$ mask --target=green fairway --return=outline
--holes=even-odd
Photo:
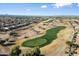
[[[23,42],[22,46],[27,47],[34,47],[38,45],[40,47],[42,47],[50,43],[55,39],[57,38],[57,33],[61,30],[65,28],[64,26],[57,26],[59,27],[48,29],[46,32],[46,34],[40,37],[35,38],[27,41]]]
[[[28,40],[26,43],[26,40],[24,44],[22,45],[27,46],[29,47],[30,46],[36,46],[41,45],[46,43],[48,41],[45,39],[36,39],[34,40]]]

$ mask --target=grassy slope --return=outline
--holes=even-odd
[[[59,27],[48,29],[50,30],[47,30],[45,35],[40,37],[34,38],[34,39],[23,42],[22,46],[27,47],[35,47],[33,46],[40,45],[38,46],[42,47],[50,43],[55,39],[57,38],[57,33],[61,30],[65,28],[64,26],[57,26]]]

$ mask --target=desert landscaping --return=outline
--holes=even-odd
[[[79,24],[78,18],[76,19],[75,20],[72,16],[72,20],[68,17],[59,17],[61,18],[57,17],[47,17],[47,19],[45,18],[44,20],[44,17],[34,17],[37,19],[41,19],[43,20],[36,21],[35,19],[34,23],[32,20],[28,21],[29,23],[29,25],[27,25],[27,20],[23,20],[19,21],[19,20],[16,19],[16,21],[18,21],[18,23],[12,22],[11,24],[7,23],[9,24],[5,26],[1,25],[2,26],[0,32],[0,55],[10,55],[11,51],[13,52],[14,47],[19,46],[20,51],[21,51],[20,55],[25,55],[25,54],[30,52],[31,50],[37,46],[39,46],[39,48],[41,52],[41,54],[45,55],[46,56],[65,56],[70,55],[73,53],[67,54],[69,53],[64,53],[69,50],[67,43],[65,42],[69,41],[73,41],[72,38],[73,40],[74,33],[79,31],[79,27],[77,27]],[[73,42],[73,44],[77,44],[78,46],[79,39],[77,36],[76,38],[76,42]],[[77,46],[77,49],[70,52],[77,51],[77,53],[79,53],[78,49],[79,49]],[[4,22],[6,21],[1,21],[5,24],[8,24]],[[24,23],[22,22],[21,24],[21,21],[24,21]],[[76,48],[73,48],[71,45],[72,49],[74,49]],[[75,55],[79,55],[77,54],[72,54]],[[11,26],[14,26],[14,28],[12,27]],[[11,28],[9,28],[10,25]],[[7,30],[5,29],[6,27],[7,29]],[[25,22],[25,26],[24,24]],[[2,30],[3,28],[3,32]],[[76,35],[78,36],[78,34]],[[16,25],[13,25],[14,24]],[[20,26],[17,26],[18,25]]]

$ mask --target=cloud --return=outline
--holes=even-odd
[[[79,3],[77,5],[79,8]]]
[[[42,5],[41,8],[47,8],[47,5]]]
[[[55,2],[54,7],[59,8],[66,6],[72,5],[72,3],[56,3]]]
[[[31,9],[26,9],[26,11],[31,11]]]

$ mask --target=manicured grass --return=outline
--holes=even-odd
[[[29,46],[34,47],[35,46],[39,46],[46,43],[48,41],[45,39],[33,39],[35,40],[31,40],[25,41],[23,45],[29,47]]]
[[[38,47],[42,47],[45,46],[49,44],[54,40],[57,38],[57,33],[61,30],[65,28],[64,26],[57,26],[59,27],[49,29],[47,30],[45,35],[40,37],[35,38],[27,41],[23,42],[22,46],[27,47],[34,47],[38,45],[40,46]]]

